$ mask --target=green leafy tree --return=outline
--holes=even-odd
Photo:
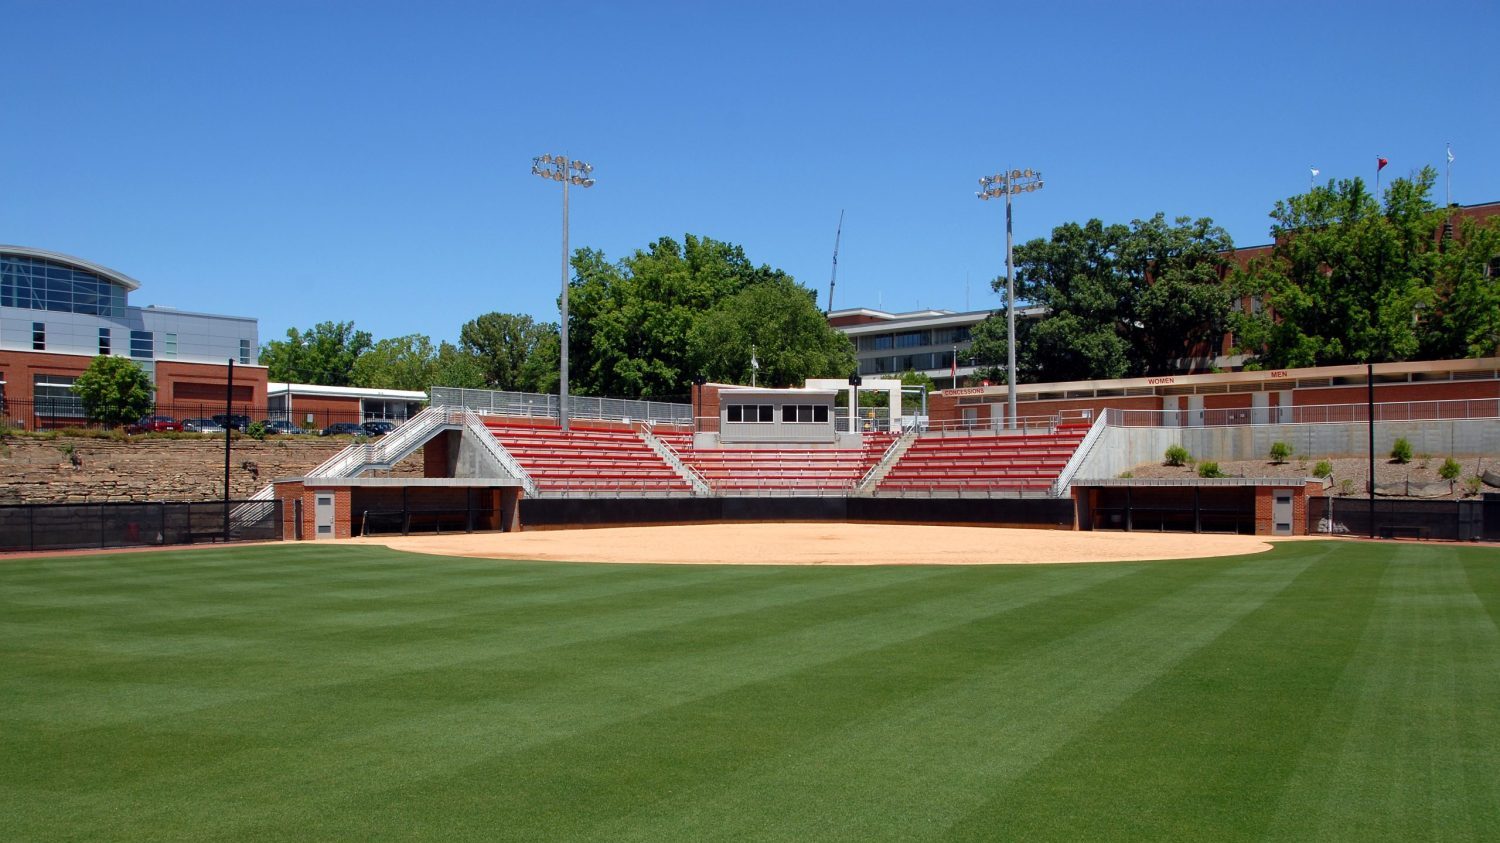
[[[559,359],[556,324],[538,323],[527,315],[491,312],[465,323],[460,330],[460,346],[477,360],[486,383],[490,388],[509,391],[544,391],[538,382],[547,361],[545,356],[548,349],[552,349],[550,364],[555,367]]]
[[[727,374],[732,370],[728,354],[704,354],[695,361],[691,338],[695,325],[727,300],[749,288],[778,281],[796,286],[785,272],[751,262],[740,246],[688,234],[681,243],[666,236],[614,264],[596,250],[580,249],[571,260],[575,274],[570,287],[570,385],[581,394],[650,397],[688,395],[697,367],[711,363]],[[812,367],[820,355],[794,349],[782,354],[780,346],[800,343],[801,339],[787,335],[772,337],[751,328],[758,320],[721,311],[713,317],[715,332],[730,341],[738,330],[756,344],[758,357],[764,348],[763,362],[776,361],[776,381],[789,378],[802,358]],[[767,299],[752,298],[733,306],[735,311],[757,311]],[[793,324],[807,311],[800,304],[802,292],[788,321]],[[784,295],[789,286],[778,285],[769,300]],[[748,347],[743,362],[749,365]]]
[[[141,367],[125,357],[102,355],[95,358],[77,378],[71,388],[81,398],[87,418],[92,422],[112,427],[133,422],[148,414],[154,404],[154,391],[149,377]]]
[[[1233,245],[1227,233],[1208,219],[1178,218],[1170,224],[1162,213],[1127,225],[1107,225],[1096,219],[1083,224],[1071,223],[1055,228],[1049,238],[1024,243],[1016,249],[1018,300],[1043,308],[1039,318],[1017,317],[1017,374],[1021,382],[1119,378],[1169,371],[1176,359],[1211,350],[1227,325],[1231,302],[1223,253]],[[987,380],[1005,382],[1007,332],[1005,312],[998,311],[975,327],[973,351]],[[995,290],[1004,290],[1004,278],[994,280]]]
[[[854,372],[853,346],[845,335],[830,327],[817,305],[815,294],[785,276],[752,285],[725,299],[697,320],[689,331],[689,349],[692,368],[710,380],[734,383],[749,383],[752,370],[752,353],[756,365],[755,380],[758,385],[774,387],[800,386],[808,377],[839,377]]]
[[[304,332],[288,328],[286,341],[269,341],[262,347],[259,357],[261,363],[267,366],[269,380],[332,386],[352,386],[355,361],[374,344],[368,332],[356,330],[353,322],[337,322],[325,321]]]
[[[1233,277],[1237,290],[1254,301],[1251,311],[1232,320],[1238,343],[1264,366],[1298,367],[1410,359],[1421,346],[1415,313],[1434,304],[1433,278],[1439,262],[1434,236],[1442,224],[1442,213],[1428,198],[1437,174],[1429,167],[1409,178],[1395,180],[1385,193],[1384,203],[1368,192],[1362,179],[1340,180],[1278,202],[1271,215],[1276,243],[1270,256],[1254,261]]]
[[[351,375],[351,385],[373,388],[407,390],[425,390],[434,383],[437,355],[429,337],[419,334],[379,340],[355,360]]]
[[[1493,217],[1481,223],[1468,218],[1459,222],[1453,239],[1443,243],[1436,260],[1430,306],[1417,313],[1423,359],[1449,359],[1500,355],[1500,217]]]
[[[476,356],[452,343],[445,341],[440,344],[433,362],[431,385],[448,387],[478,389],[486,388],[487,384],[482,367]]]

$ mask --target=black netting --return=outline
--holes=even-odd
[[[161,546],[209,542],[277,540],[281,538],[281,502],[276,500],[187,502],[0,505],[0,551],[18,551]],[[226,512],[229,529],[225,534]]]

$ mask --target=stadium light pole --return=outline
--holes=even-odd
[[[531,171],[534,175],[562,183],[562,270],[560,312],[560,380],[559,413],[561,430],[569,430],[568,405],[569,326],[568,301],[570,273],[569,248],[569,184],[587,188],[593,186],[595,182],[591,175],[594,168],[588,163],[578,160],[571,160],[565,155],[545,154],[534,158]]]
[[[1007,330],[1008,334],[1007,363],[1008,397],[1007,406],[1010,428],[1015,429],[1017,425],[1017,390],[1016,353],[1015,302],[1013,258],[1012,195],[1023,192],[1032,192],[1043,188],[1042,177],[1040,173],[1029,168],[1025,170],[1016,169],[980,178],[979,183],[982,189],[975,194],[981,201],[1005,197],[1006,221]]]

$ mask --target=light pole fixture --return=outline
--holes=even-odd
[[[1017,391],[1015,305],[1013,257],[1012,195],[1023,192],[1032,192],[1043,188],[1042,177],[1040,173],[1029,168],[1025,170],[1015,169],[980,178],[979,183],[982,189],[975,194],[981,201],[1005,197],[1006,219],[1007,329],[1008,333],[1007,366],[1009,427],[1015,430],[1017,423]]]
[[[565,155],[551,155],[545,154],[533,159],[532,173],[541,177],[562,183],[563,192],[562,217],[562,259],[560,343],[560,379],[559,416],[561,429],[566,432],[569,428],[568,405],[569,327],[568,299],[570,274],[569,246],[568,242],[569,184],[587,188],[593,186],[595,182],[591,175],[594,168],[588,163],[578,160],[571,160]]]

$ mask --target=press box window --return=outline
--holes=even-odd
[[[770,423],[774,421],[774,405],[728,405],[726,411],[726,421],[744,423]]]
[[[825,405],[783,405],[783,423],[827,423],[828,417],[827,412],[829,408]]]
[[[100,327],[98,333],[98,351],[99,355],[111,355],[111,334],[110,329]]]
[[[41,322],[32,322],[32,335],[33,350],[42,351],[46,349],[46,333],[45,324]]]

